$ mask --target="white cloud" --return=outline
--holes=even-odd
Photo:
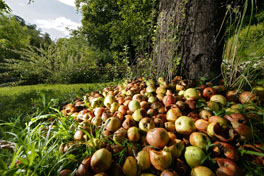
[[[67,30],[67,28],[72,29],[77,29],[82,24],[73,21],[67,18],[63,17],[59,17],[55,19],[40,19],[36,20],[38,27],[45,29],[54,29],[60,31],[62,31],[65,35],[69,35],[69,30]]]
[[[75,0],[58,0],[58,1],[67,5],[75,7]]]

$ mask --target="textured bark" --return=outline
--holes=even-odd
[[[157,44],[159,45],[157,55],[158,74],[163,69],[162,64],[173,65],[175,61],[173,58],[181,57],[181,62],[178,68],[174,68],[172,74],[170,75],[179,73],[186,78],[191,79],[197,79],[204,77],[211,79],[220,75],[223,49],[224,43],[223,37],[225,28],[221,27],[225,13],[225,7],[223,4],[224,0],[160,0],[160,13],[168,19],[173,19],[174,31],[166,30],[171,23],[166,21],[162,24],[163,19],[160,14],[158,21],[161,30],[167,34],[165,36],[162,32],[158,33]],[[179,39],[174,42],[168,42],[168,36],[172,36],[179,35]]]

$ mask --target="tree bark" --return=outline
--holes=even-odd
[[[158,27],[159,31],[157,35],[156,49],[157,53],[156,59],[157,63],[157,74],[168,72],[167,78],[171,79],[174,75],[179,74],[188,79],[198,79],[202,77],[205,77],[209,79],[213,79],[221,74],[221,67],[224,42],[224,26],[222,26],[225,12],[224,0],[160,0],[160,14],[158,20]],[[179,62],[176,67],[172,66],[178,61]],[[170,30],[172,26],[174,30]]]

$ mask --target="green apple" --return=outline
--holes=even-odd
[[[198,91],[194,88],[187,88],[189,89],[185,90],[184,95],[185,99],[188,100],[194,100],[198,98],[199,98],[199,94]]]
[[[202,162],[206,156],[202,149],[196,146],[188,146],[185,151],[184,156],[187,163],[191,168],[198,166],[202,164]]]
[[[182,116],[178,118],[175,122],[175,127],[177,132],[184,135],[188,135],[195,131],[196,129],[194,122],[190,117],[184,116]]]
[[[225,106],[227,102],[226,98],[222,95],[213,95],[210,99],[211,102],[214,102],[219,103],[223,106]]]

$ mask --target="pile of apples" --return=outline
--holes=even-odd
[[[100,93],[96,91],[85,95],[84,100],[76,99],[74,104],[68,104],[63,108],[62,113],[70,118],[74,118],[79,124],[73,137],[74,141],[60,146],[60,152],[66,152],[72,145],[82,143],[97,150],[91,156],[84,158],[75,172],[76,176],[88,176],[92,175],[101,176],[123,175],[128,176],[174,176],[181,175],[204,176],[243,176],[242,169],[239,165],[241,159],[250,160],[264,166],[263,156],[247,155],[241,156],[239,150],[245,149],[258,152],[262,151],[263,144],[253,144],[254,134],[260,132],[258,127],[252,129],[251,122],[263,122],[262,112],[253,105],[263,106],[264,88],[260,86],[255,87],[253,91],[227,90],[223,84],[213,86],[211,82],[196,86],[194,81],[184,80],[178,76],[169,84],[161,77],[155,82],[152,78],[145,81],[141,78],[113,87],[106,88]],[[101,132],[101,137],[93,138],[91,134],[95,133],[95,128]],[[65,169],[60,172],[61,176],[73,173],[70,169]],[[119,158],[121,151],[123,159]]]

